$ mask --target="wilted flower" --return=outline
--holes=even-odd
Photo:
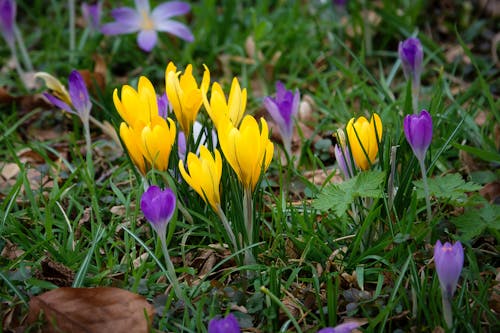
[[[414,84],[419,83],[422,69],[423,55],[423,49],[419,38],[411,37],[402,42],[399,43],[398,52],[401,60],[404,73],[407,79],[412,79]]]
[[[208,87],[210,80],[210,74],[206,66],[200,89],[192,73],[192,65],[190,64],[187,66],[183,74],[176,72],[177,70],[176,66],[171,62],[167,66],[165,74],[166,86],[166,93],[181,129],[188,137],[190,134],[191,128],[196,118],[202,103],[202,89],[207,89],[203,87]]]
[[[99,2],[91,4],[85,2],[81,4],[81,9],[83,17],[87,25],[91,30],[95,32],[100,30],[101,23],[102,9],[102,1],[97,1]]]
[[[157,42],[157,31],[167,32],[187,41],[192,42],[194,38],[189,28],[184,24],[177,21],[171,20],[172,17],[187,14],[190,10],[190,5],[184,2],[178,1],[165,2],[159,5],[151,11],[150,8],[149,0],[135,0],[135,8],[125,7],[120,7],[112,10],[111,14],[115,20],[115,22],[104,24],[101,29],[101,32],[106,35],[112,35],[125,34],[139,32],[137,39],[138,44],[141,49],[147,52],[151,51]]]
[[[436,269],[442,290],[447,297],[451,298],[455,291],[457,283],[463,267],[464,259],[464,252],[461,244],[458,240],[453,246],[448,241],[444,245],[438,240],[434,248],[434,260]]]
[[[16,6],[16,2],[13,0],[0,0],[0,31],[3,37],[9,45],[10,47],[14,47],[15,38],[15,34],[14,32],[15,28]]]
[[[420,115],[407,115],[404,119],[404,131],[406,138],[412,149],[415,155],[419,161],[423,161],[428,148],[432,140],[433,127],[431,115],[425,110],[422,110]]]
[[[353,330],[361,326],[360,323],[356,322],[348,322],[336,326],[334,327],[330,327],[324,328],[318,331],[317,333],[349,333]]]
[[[165,235],[166,228],[174,213],[176,205],[176,197],[172,190],[168,188],[162,191],[159,187],[153,185],[148,188],[146,192],[143,193],[140,204],[142,212],[153,228],[159,235]]]
[[[247,100],[247,94],[246,87],[242,90],[236,77],[233,78],[228,99],[226,101],[226,97],[220,85],[216,82],[212,85],[210,101],[208,101],[207,94],[207,89],[202,89],[204,106],[217,129],[219,128],[220,123],[224,122],[228,118],[234,126],[238,127],[242,119],[245,112]]]
[[[276,98],[268,97],[264,98],[264,105],[278,126],[282,137],[285,149],[290,156],[291,152],[291,143],[293,132],[294,118],[299,110],[300,96],[298,89],[296,89],[294,93],[292,91],[286,90],[285,86],[280,81],[276,81]]]
[[[247,115],[243,120],[239,128],[234,127],[231,121],[227,120],[223,123],[220,122],[218,132],[220,145],[225,157],[237,175],[244,188],[252,190],[254,189],[261,174],[267,170],[272,159],[274,148],[273,144],[269,139],[268,127],[264,118],[261,118],[261,129],[253,116]]]
[[[363,116],[359,117],[356,121],[354,117],[349,121],[346,127],[346,130],[350,148],[352,155],[357,166],[362,170],[367,170],[375,160],[377,156],[379,148],[379,144],[382,138],[382,123],[379,116],[375,113],[371,117],[370,122]]]
[[[169,156],[176,137],[176,127],[174,122],[169,118],[165,119],[159,116],[157,98],[154,88],[149,80],[145,77],[140,77],[137,91],[129,85],[123,85],[121,92],[121,101],[118,95],[118,90],[114,89],[113,98],[116,109],[124,121],[120,126],[120,135],[132,160],[144,176],[148,168],[154,166],[157,170],[164,171],[168,168]]]
[[[181,174],[187,183],[202,197],[204,201],[209,203],[216,212],[220,209],[220,194],[219,189],[222,172],[222,159],[219,151],[215,148],[215,159],[206,147],[202,145],[200,148],[200,156],[199,158],[194,154],[190,152],[187,158],[187,163],[188,173],[185,169],[183,160],[179,160],[179,169]]]
[[[241,332],[238,321],[234,315],[231,313],[224,318],[218,319],[214,318],[210,320],[208,327],[208,333],[239,333]]]
[[[84,124],[89,124],[90,112],[92,106],[86,86],[83,78],[77,70],[74,70],[70,73],[68,81],[70,104],[59,95],[54,95],[47,93],[42,94],[55,106],[72,114],[78,115]]]

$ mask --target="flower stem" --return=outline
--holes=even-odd
[[[14,26],[14,31],[15,37],[17,40],[18,44],[24,64],[26,67],[27,71],[31,72],[33,71],[33,67],[23,39],[21,34],[17,26],[18,25]]]
[[[413,80],[412,83],[412,105],[414,114],[417,114],[418,112],[418,105],[420,86],[420,81],[419,83],[420,78],[417,79],[419,80]]]
[[[75,0],[68,0],[69,20],[69,39],[70,59],[70,63],[72,63],[75,49]]]
[[[432,218],[432,213],[430,201],[430,197],[428,184],[427,180],[426,169],[425,164],[423,159],[419,161],[420,167],[422,175],[422,179],[424,188],[424,194],[426,202],[427,215],[427,219],[429,223],[430,222]]]
[[[247,246],[253,245],[253,206],[252,193],[252,189],[248,187],[244,189],[243,207],[244,209],[244,219],[247,235]],[[255,259],[251,249],[247,249],[245,252],[245,256],[244,263],[247,264],[251,264],[255,263]]]
[[[191,306],[190,302],[184,294],[178,282],[174,267],[171,261],[166,243],[165,233],[159,233],[159,235],[165,260],[167,272],[167,278],[171,284],[178,299],[184,301],[186,305]]]
[[[87,120],[83,120],[84,131],[84,135],[86,144],[86,159],[87,167],[89,174],[89,176],[93,178],[94,176],[93,164],[92,155],[92,148],[90,130],[89,121]]]
[[[217,213],[223,225],[228,236],[229,237],[233,247],[233,252],[240,250],[236,241],[236,239],[232,229],[220,205],[217,205]]]
[[[451,299],[444,290],[443,292],[442,290],[442,299],[443,313],[444,319],[448,328],[452,328],[453,324],[453,316],[451,304]]]
[[[17,53],[14,42],[13,44],[9,43],[8,42],[14,63],[15,68],[20,80],[26,89],[28,90],[28,88],[25,82],[25,74],[23,70],[20,65],[17,55]]]

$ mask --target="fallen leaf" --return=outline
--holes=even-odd
[[[63,264],[53,260],[49,257],[45,257],[41,262],[41,271],[37,272],[35,276],[39,279],[53,283],[58,286],[63,287],[71,286],[74,280],[75,275],[73,271],[69,268]]]
[[[64,288],[53,290],[32,298],[29,304],[28,322],[33,323],[39,318],[41,310],[46,321],[43,332],[70,332],[74,333],[111,332],[147,332],[154,313],[153,306],[147,302],[144,297],[122,289],[109,287],[87,288]]]

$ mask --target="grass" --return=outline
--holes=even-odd
[[[174,181],[178,157],[171,154],[170,172],[149,174],[159,183],[170,184],[193,219],[192,223],[178,211],[168,228],[167,242],[181,285],[192,300],[194,312],[184,308],[167,285],[161,247],[138,207],[143,190],[141,179],[126,154],[96,126],[92,127],[94,174],[89,173],[85,160],[83,129],[78,121],[31,99],[45,88],[25,89],[13,69],[6,65],[0,83],[13,98],[0,105],[0,170],[2,174],[0,213],[0,295],[4,331],[11,331],[23,324],[30,297],[65,284],[75,287],[116,286],[145,296],[156,308],[153,328],[160,331],[204,332],[211,317],[234,312],[242,327],[267,332],[313,332],[342,322],[346,318],[367,319],[361,331],[430,331],[444,326],[440,298],[441,293],[432,258],[432,248],[437,240],[460,240],[465,250],[465,264],[453,302],[454,326],[449,332],[493,332],[498,330],[499,208],[494,198],[484,198],[478,190],[499,182],[498,122],[500,118],[498,96],[498,66],[483,45],[494,28],[494,17],[466,2],[440,17],[438,5],[431,2],[351,1],[344,10],[327,2],[271,1],[223,3],[209,0],[195,2],[187,20],[197,40],[191,45],[164,34],[150,55],[138,50],[134,34],[108,38],[96,33],[81,41],[85,27],[76,25],[76,51],[70,52],[66,2],[33,1],[33,6],[18,2],[18,23],[36,70],[50,72],[64,82],[72,68],[93,70],[97,55],[104,66],[105,86],[93,86],[93,116],[118,128],[121,120],[112,102],[112,90],[128,83],[136,87],[139,76],[144,74],[163,93],[165,67],[171,59],[181,68],[192,62],[196,79],[201,80],[203,63],[210,68],[212,79],[228,89],[234,75],[249,92],[247,114],[264,115],[262,97],[274,94],[274,82],[279,79],[289,88],[299,88],[303,100],[310,100],[311,114],[298,122],[300,143],[293,166],[282,165],[278,156],[280,142],[275,142],[275,157],[253,196],[258,235],[254,248],[256,264],[238,265],[238,253],[231,253],[220,244],[226,243],[218,217],[184,181]],[[420,170],[403,133],[403,116],[411,112],[410,95],[397,56],[397,42],[415,34],[423,41],[425,57],[420,106],[429,110],[435,123],[433,141],[427,156],[428,175],[440,190],[432,194],[433,216],[430,224],[426,222],[425,204],[412,182],[420,179]],[[353,116],[379,113],[385,127],[378,160],[365,182],[377,180],[371,196],[366,188],[350,200],[327,181],[339,178],[331,149],[335,139],[332,134]],[[221,186],[223,207],[230,222],[243,217],[242,189],[229,165],[224,166]],[[69,268],[75,275],[57,280],[41,271],[45,258]],[[387,189],[391,147],[397,145],[394,206],[389,204]],[[329,178],[321,183],[305,176],[307,170],[325,170]],[[450,174],[460,174],[458,184],[434,180]],[[5,65],[10,57],[8,47],[1,45],[0,57]],[[451,49],[460,47],[464,51],[451,58]],[[105,2],[105,20],[109,20],[110,3]],[[322,197],[328,201],[326,207],[317,207]],[[203,106],[199,118],[208,123]],[[8,176],[8,170],[18,167],[14,176]]]

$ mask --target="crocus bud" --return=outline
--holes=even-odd
[[[453,295],[456,289],[456,287],[464,262],[464,252],[461,244],[458,240],[453,246],[448,241],[444,245],[438,240],[434,248],[434,261],[443,294],[450,299]]]
[[[349,333],[353,330],[361,326],[360,323],[356,322],[348,322],[336,326],[334,327],[330,327],[324,328],[318,331],[317,333]]]
[[[423,49],[419,38],[411,37],[404,41],[399,43],[398,52],[401,60],[404,73],[407,79],[412,79],[414,84],[420,84],[420,77],[422,69],[423,53]]]
[[[404,120],[404,131],[406,138],[412,149],[415,155],[419,161],[423,161],[428,148],[432,140],[433,127],[432,123],[432,119],[430,115],[426,110],[422,110],[419,115],[411,114],[413,115],[407,115]]]
[[[7,42],[13,48],[15,39],[14,30],[16,11],[16,2],[13,0],[0,0],[0,31]]]
[[[148,188],[146,192],[143,193],[140,204],[142,212],[153,228],[160,236],[164,235],[166,231],[166,227],[168,224],[174,213],[176,205],[176,197],[172,190],[168,188],[162,191],[159,187],[153,185]]]
[[[240,333],[241,331],[238,322],[236,318],[233,314],[230,314],[224,318],[217,319],[215,318],[210,320],[208,327],[208,333]]]

